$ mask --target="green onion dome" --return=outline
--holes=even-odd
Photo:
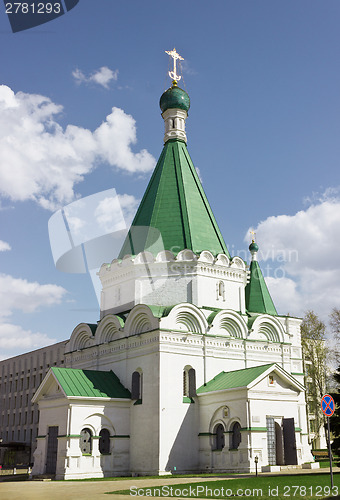
[[[249,247],[250,252],[257,252],[259,249],[258,245],[253,240]]]
[[[171,108],[178,108],[183,110],[188,111],[190,107],[190,99],[188,95],[185,91],[178,87],[176,82],[174,80],[172,87],[171,87],[163,93],[160,99],[160,106],[162,113]]]

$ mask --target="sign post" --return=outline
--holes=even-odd
[[[332,489],[333,487],[333,481],[332,460],[331,446],[330,439],[330,426],[329,417],[333,415],[335,409],[335,405],[334,400],[330,395],[327,394],[322,397],[321,403],[321,407],[322,411],[327,418],[328,436],[328,451],[330,463],[331,486]]]

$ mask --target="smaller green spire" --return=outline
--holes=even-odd
[[[249,249],[252,255],[252,260],[250,266],[250,280],[245,289],[246,307],[247,311],[253,313],[259,313],[277,316],[277,312],[265,281],[259,264],[257,260],[257,253],[259,248],[256,242],[253,239]]]

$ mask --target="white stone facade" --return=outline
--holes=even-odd
[[[106,371],[113,370],[125,387],[132,390],[132,373],[138,371],[142,378],[142,402],[89,401],[75,402],[64,400],[59,409],[59,417],[54,408],[57,400],[41,393],[37,398],[42,416],[38,435],[46,436],[46,428],[56,422],[65,422],[62,437],[58,438],[58,456],[57,477],[69,478],[127,474],[160,474],[208,471],[254,471],[254,456],[259,456],[259,467],[268,465],[268,435],[265,420],[270,416],[280,428],[284,418],[294,418],[298,465],[312,460],[308,443],[299,330],[300,319],[258,315],[249,328],[247,315],[232,309],[214,310],[189,303],[182,303],[173,307],[163,308],[136,304],[128,315],[106,314],[99,323],[95,333],[84,323],[76,327],[65,350],[65,367]],[[201,394],[188,398],[183,391],[183,376],[190,368],[195,370],[196,388],[204,385],[221,372],[253,367],[276,362],[277,367],[258,380],[254,387]],[[79,444],[79,432],[93,420],[93,432],[96,436],[108,414],[112,430],[111,458],[104,457],[109,466],[104,466],[97,448],[93,447],[92,460],[82,456]],[[37,450],[34,473],[44,473],[46,446],[43,436]],[[241,430],[241,442],[237,450],[230,449],[228,438],[234,422],[239,422]],[[219,422],[223,425],[226,442],[222,450],[215,450],[215,428]],[[120,453],[124,458],[118,467],[117,457]],[[215,284],[219,278],[212,275],[209,279]],[[269,374],[273,379],[273,385],[268,385]],[[114,436],[125,435],[121,440]]]
[[[143,252],[134,257],[128,255],[121,260],[116,259],[109,264],[102,264],[99,274],[102,283],[101,306],[101,317],[111,313],[127,310],[138,304],[143,304],[163,306],[171,306],[177,303],[189,302],[199,307],[203,306],[224,309],[231,309],[245,314],[245,297],[244,290],[249,278],[249,272],[244,261],[239,257],[234,257],[231,261],[225,254],[219,254],[216,259],[209,251],[203,251],[198,257],[190,250],[183,250],[176,255],[166,250],[158,253],[155,258],[150,252]]]
[[[129,475],[129,421],[130,401],[118,400],[113,401],[106,398],[86,398],[65,398],[50,373],[43,387],[44,393],[42,398],[38,391],[34,399],[39,399],[39,405],[41,413],[41,418],[39,424],[39,435],[37,441],[37,447],[34,454],[34,461],[33,474],[46,473],[46,450],[47,436],[49,427],[54,426],[58,427],[58,440],[57,461],[55,475],[56,479],[69,479],[99,477],[106,475],[112,475],[112,471],[116,471],[116,475]],[[89,427],[94,437],[90,454],[82,454],[80,448],[80,430]],[[99,433],[102,428],[108,429],[110,433],[110,444],[108,453],[102,455],[99,450]]]

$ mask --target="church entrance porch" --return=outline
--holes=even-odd
[[[282,418],[266,417],[267,431],[268,464],[271,466],[280,465],[297,465],[298,462],[297,457],[295,430],[294,418]]]

